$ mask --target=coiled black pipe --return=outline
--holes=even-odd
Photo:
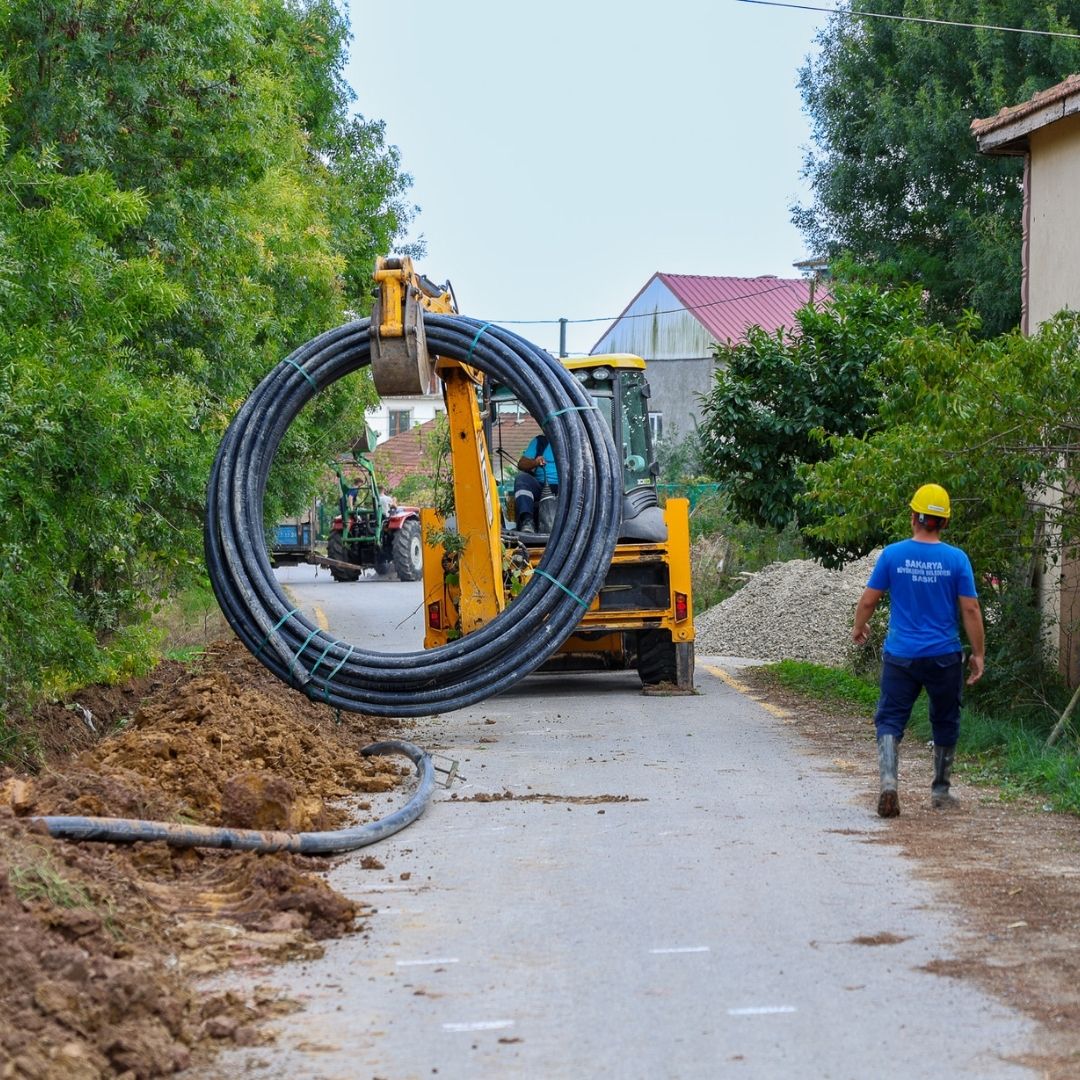
[[[397,740],[387,740],[367,746],[361,751],[366,757],[399,753],[409,757],[415,763],[420,782],[407,804],[393,813],[374,822],[334,831],[296,833],[181,825],[147,820],[72,816],[43,816],[27,819],[44,825],[51,836],[63,839],[120,843],[162,841],[174,847],[205,847],[263,852],[287,851],[310,855],[325,855],[351,851],[387,838],[413,822],[424,812],[434,788],[434,764],[429,754],[413,744]]]
[[[511,389],[539,422],[552,447],[560,479],[556,523],[539,566],[520,596],[485,627],[436,649],[395,655],[371,652],[325,633],[292,607],[271,571],[263,537],[263,500],[268,473],[281,439],[298,412],[319,390],[370,362],[370,320],[355,321],[311,340],[276,366],[243,404],[222,440],[210,478],[204,536],[206,563],[215,593],[229,624],[256,657],[277,676],[312,698],[337,708],[382,716],[419,716],[461,708],[498,694],[538,667],[565,642],[603,582],[618,537],[622,493],[620,462],[607,425],[580,384],[554,357],[511,332],[464,316],[424,315],[429,351],[477,367]]]

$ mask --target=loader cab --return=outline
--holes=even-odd
[[[623,473],[623,490],[627,493],[645,487],[655,488],[658,473],[648,420],[648,401],[650,394],[643,359],[628,355],[612,355],[562,361],[583,385],[602,414],[620,451]]]
[[[612,354],[569,359],[561,361],[585,389],[611,431],[622,464],[623,526],[619,539],[659,542],[667,535],[657,495],[657,466],[648,418],[649,387],[643,358],[627,354]],[[512,491],[517,462],[530,440],[541,433],[539,425],[506,387],[488,384],[486,391],[485,425],[507,531],[515,531]]]

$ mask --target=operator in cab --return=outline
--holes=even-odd
[[[529,442],[517,464],[518,471],[515,478],[513,495],[517,530],[523,532],[534,532],[537,525],[536,504],[546,483],[554,494],[558,489],[558,477],[551,445],[547,437],[541,434],[535,437]]]

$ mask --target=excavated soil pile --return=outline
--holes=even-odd
[[[357,929],[357,905],[329,888],[319,871],[326,862],[297,856],[171,849],[162,844],[117,845],[55,841],[26,819],[39,814],[97,815],[298,831],[338,827],[350,818],[374,817],[364,794],[389,791],[410,768],[397,759],[364,759],[359,752],[387,722],[335,713],[283,687],[236,642],[214,646],[193,672],[169,664],[128,692],[87,691],[66,706],[52,706],[43,718],[49,747],[93,744],[73,757],[53,757],[39,775],[0,772],[0,1034],[0,1078],[154,1077],[176,1072],[223,1044],[251,1045],[261,1040],[259,1021],[290,1006],[271,995],[198,995],[191,979],[233,965],[319,954],[319,940]],[[348,812],[339,803],[351,795]]]

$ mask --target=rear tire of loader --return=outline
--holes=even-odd
[[[662,683],[675,684],[677,680],[676,650],[669,630],[640,630],[637,636],[637,670],[643,686],[654,686]]]
[[[399,581],[415,581],[421,579],[423,572],[423,549],[420,524],[417,519],[411,518],[404,521],[394,537],[393,544],[393,559]]]

